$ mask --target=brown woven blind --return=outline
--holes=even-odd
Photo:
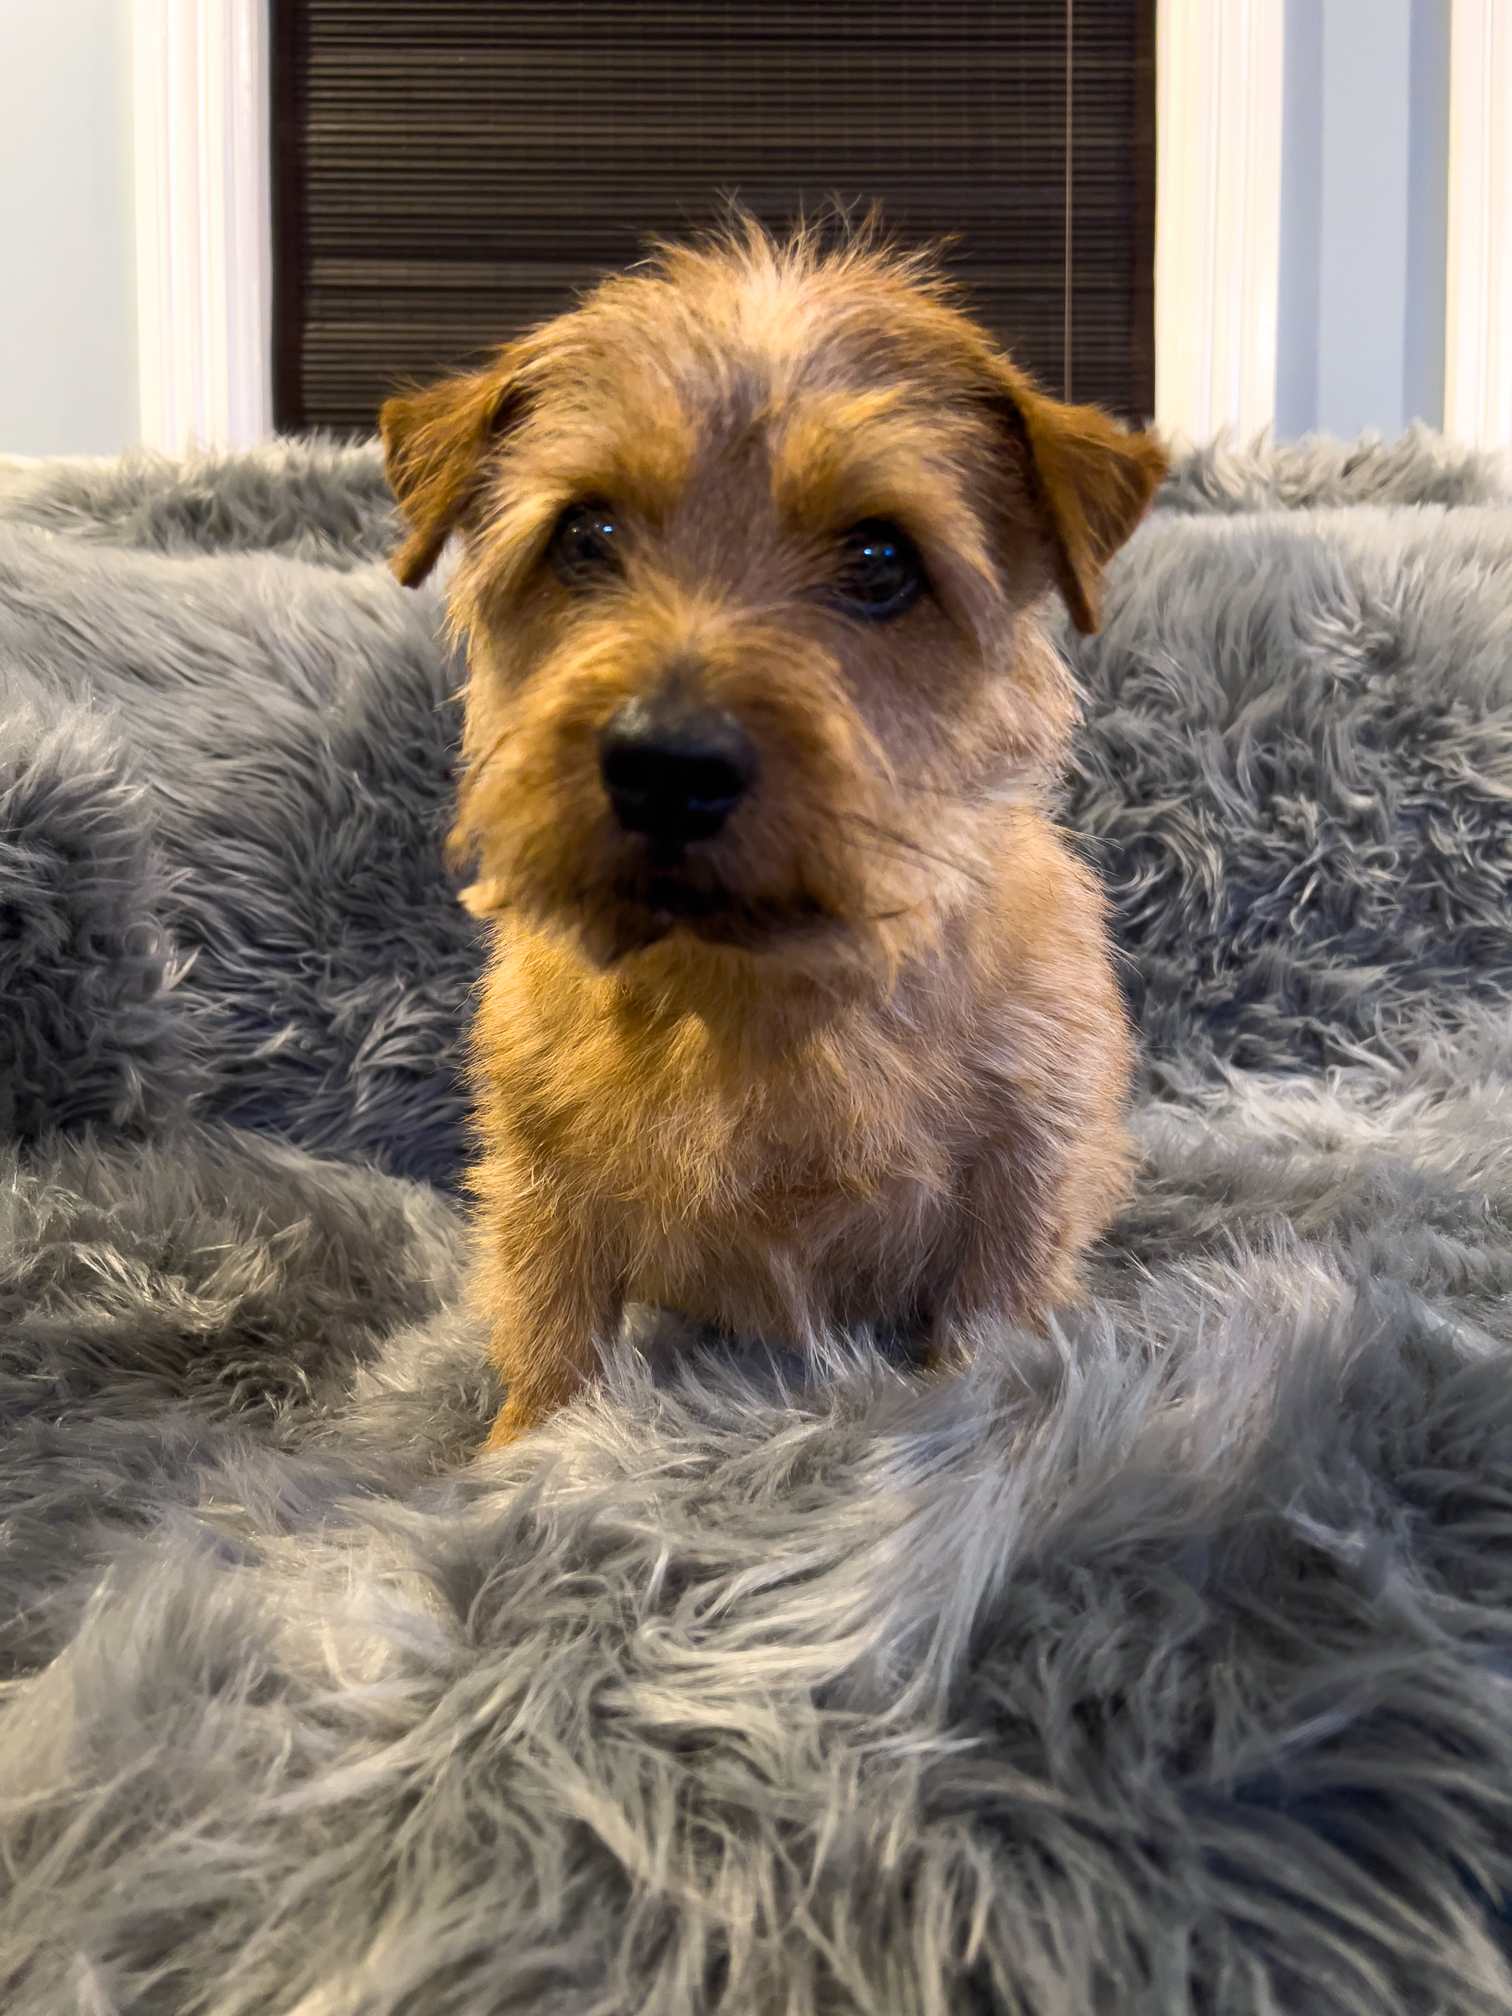
[[[636,259],[647,238],[709,223],[730,195],[776,226],[831,199],[882,203],[886,220],[909,239],[955,237],[948,258],[981,318],[1049,385],[1141,419],[1153,408],[1153,0],[814,0],[745,0],[273,0],[277,424],[365,431],[396,382],[433,375],[566,306],[598,273]]]

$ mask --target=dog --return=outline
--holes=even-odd
[[[1096,881],[1057,834],[1045,804],[1078,712],[1071,676],[1041,631],[1043,604],[1058,589],[1079,632],[1096,629],[1103,567],[1141,517],[1168,463],[1156,436],[1051,399],[964,314],[930,265],[863,230],[838,245],[803,230],[779,240],[747,220],[708,240],[665,247],[473,371],[389,400],[380,415],[387,470],[408,531],[391,564],[403,584],[418,584],[460,534],[448,605],[469,654],[454,855],[476,874],[463,900],[490,925],[492,945],[470,1047],[479,1136],[480,1291],[506,1393],[487,1446],[502,1446],[541,1422],[588,1380],[627,1300],[650,1302],[728,1331],[806,1342],[841,1327],[901,1330],[932,1363],[954,1356],[982,1323],[1026,1324],[1077,1292],[1077,1261],[1125,1196],[1131,1043]]]

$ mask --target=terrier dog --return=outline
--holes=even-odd
[[[902,1327],[938,1359],[985,1321],[1024,1323],[1076,1291],[1076,1263],[1124,1195],[1130,1035],[1110,964],[1100,889],[1056,833],[1043,804],[1076,717],[1074,686],[1038,624],[1043,599],[1058,588],[1079,631],[1096,628],[1103,564],[1134,528],[1167,464],[1155,437],[1047,397],[964,315],[925,264],[861,234],[836,249],[738,224],[719,240],[662,250],[471,373],[387,402],[381,417],[388,472],[410,532],[392,565],[415,585],[460,532],[449,607],[468,644],[464,761],[453,847],[477,868],[468,906],[491,922],[492,953],[471,1044],[481,1139],[482,1291],[507,1392],[489,1447],[527,1431],[580,1388],[628,1298],[800,1344],[841,1325]]]

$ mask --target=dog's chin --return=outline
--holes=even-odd
[[[577,908],[578,933],[589,956],[604,969],[615,966],[637,953],[669,942],[685,944],[691,952],[700,946],[750,952],[791,951],[796,940],[812,943],[843,931],[843,923],[806,892],[783,896],[742,892],[702,872],[644,862],[614,876]]]

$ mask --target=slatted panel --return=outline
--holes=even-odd
[[[428,377],[562,308],[601,271],[633,261],[648,237],[707,224],[730,194],[775,226],[830,199],[882,203],[887,220],[909,238],[955,237],[950,262],[984,321],[1052,387],[1065,384],[1066,1],[786,0],[679,0],[274,0],[278,423],[366,431],[382,398],[402,379]],[[1072,392],[1137,417],[1149,413],[1153,390],[1153,0],[1074,0]]]

